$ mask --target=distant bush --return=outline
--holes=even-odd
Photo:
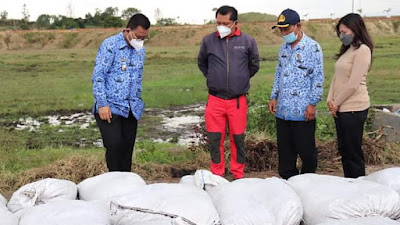
[[[21,24],[20,27],[21,30],[29,30],[30,28],[28,24]]]
[[[400,22],[398,21],[393,21],[392,24],[393,24],[393,28],[394,32],[398,32],[398,30]]]
[[[8,48],[11,41],[11,35],[10,34],[6,34],[3,40],[4,40],[5,45],[6,43],[7,48]]]
[[[162,19],[158,20],[156,25],[165,26],[177,25],[179,23],[177,23],[175,18],[160,18]]]
[[[27,42],[31,44],[39,42],[41,38],[40,35],[41,37],[40,33],[30,32],[28,33],[26,33],[23,35]]]
[[[23,36],[27,42],[27,43],[31,44],[40,43],[42,46],[43,47],[50,41],[55,39],[55,34],[53,33],[46,33],[28,32],[30,33],[25,33]]]
[[[78,38],[78,33],[69,33],[64,36],[64,40],[62,42],[62,46],[60,47],[66,48],[70,48],[77,44],[78,41],[77,36]]]
[[[239,22],[276,22],[277,20],[277,16],[269,14],[264,13],[250,12],[249,13],[245,13],[239,14],[238,18]]]

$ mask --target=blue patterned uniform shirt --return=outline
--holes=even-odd
[[[109,106],[112,113],[127,118],[129,115],[130,109],[136,119],[139,120],[142,114],[144,107],[144,103],[141,97],[142,93],[142,79],[145,56],[145,51],[144,46],[141,50],[137,51],[126,42],[122,32],[104,40],[98,50],[93,73],[92,78],[94,101],[93,113],[97,113],[100,107]]]
[[[270,99],[277,99],[277,104],[276,117],[284,120],[297,121],[305,121],[305,112],[308,105],[317,105],[322,98],[324,78],[323,67],[323,57],[322,50],[319,44],[307,36],[303,32],[303,36],[299,43],[292,49],[290,44],[284,43],[279,50],[279,57],[276,69],[273,87],[271,93]]]

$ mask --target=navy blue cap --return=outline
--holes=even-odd
[[[300,22],[300,18],[298,13],[295,11],[291,9],[286,9],[278,16],[278,20],[276,25],[272,26],[271,29],[273,29],[277,27],[287,27],[291,25],[294,25]]]

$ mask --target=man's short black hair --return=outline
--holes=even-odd
[[[140,26],[144,29],[146,30],[150,28],[150,22],[148,18],[145,15],[141,14],[134,14],[130,19],[128,23],[127,28],[129,28],[133,30]]]
[[[237,21],[238,17],[238,13],[236,9],[235,8],[230,6],[224,5],[225,6],[221,6],[216,12],[216,18],[218,14],[224,15],[224,16],[229,14],[230,16],[230,20],[235,21]]]

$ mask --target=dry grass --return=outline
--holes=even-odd
[[[9,174],[1,177],[0,186],[0,190],[5,191],[10,191],[15,190],[24,185],[41,179],[48,178],[66,179],[71,181],[77,183],[89,177],[95,176],[103,173],[107,171],[104,161],[97,158],[85,155],[74,155],[66,159],[61,160],[43,167],[30,169],[18,174],[13,175]]]
[[[247,151],[247,171],[257,171],[259,172],[269,170],[277,170],[278,166],[278,155],[276,142],[269,140],[266,138],[249,137],[246,141]],[[363,147],[366,165],[373,165],[396,164],[400,163],[400,152],[398,148],[395,144],[389,144],[379,138],[372,138],[365,136],[363,142]],[[338,171],[342,168],[341,161],[341,157],[337,149],[337,141],[335,140],[325,142],[317,141],[318,166],[318,170],[329,173]]]
[[[107,172],[107,170],[104,159],[93,156],[81,155],[73,155],[73,156],[39,168],[30,169],[18,174],[4,173],[0,175],[0,192],[11,192],[26,184],[45,178],[56,178],[69,180],[73,182],[78,183],[87,178]],[[196,149],[197,160],[179,164],[159,164],[151,163],[133,164],[132,171],[140,175],[149,183],[158,182],[177,182],[181,176],[192,174],[199,169],[208,169],[210,160],[207,151]],[[257,177],[256,173],[261,173],[277,171],[278,163],[278,155],[276,142],[270,140],[263,135],[251,135],[246,138],[247,154],[247,160],[246,173],[250,173]],[[381,140],[367,137],[364,140],[364,145],[365,161],[368,166],[383,166],[386,164],[398,164],[400,161],[400,152],[397,145],[390,145]],[[341,169],[340,155],[337,150],[336,139],[328,142],[317,142],[319,171],[323,173],[338,173]]]
[[[14,191],[24,185],[41,179],[48,178],[67,179],[77,184],[87,178],[95,176],[104,173],[108,171],[104,160],[94,156],[80,155],[77,154],[65,159],[57,161],[56,162],[43,167],[30,169],[17,174],[6,173],[0,174],[0,193]],[[197,169],[206,168],[208,167],[208,160],[207,155],[203,152],[198,155],[196,161],[183,164],[158,164],[152,163],[134,164],[132,167],[132,171],[142,176],[146,180],[150,182],[157,180],[175,180],[185,175],[194,173]]]

